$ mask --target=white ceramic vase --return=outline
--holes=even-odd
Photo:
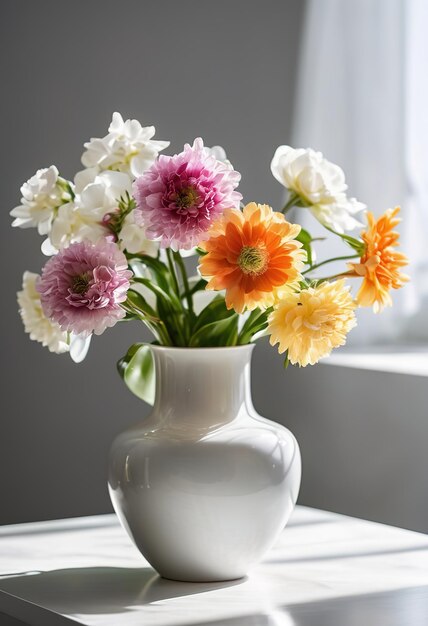
[[[185,581],[216,581],[236,579],[246,575],[251,565],[258,561],[275,542],[293,510],[300,486],[301,466],[299,447],[293,435],[285,428],[258,415],[252,404],[250,386],[250,364],[253,345],[223,348],[173,348],[152,346],[156,371],[156,394],[154,407],[149,417],[119,435],[112,445],[109,474],[109,490],[116,513],[139,550],[160,575],[166,578]]]

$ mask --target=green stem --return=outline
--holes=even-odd
[[[319,263],[312,266],[306,270],[301,273],[304,275],[324,265],[332,262],[337,261],[347,260],[355,258],[359,258],[359,254],[356,254],[352,255],[342,256],[331,258]]]
[[[173,345],[166,327],[162,320],[152,316],[138,308],[128,301],[121,305],[125,310],[136,315],[139,320],[144,324],[161,344],[169,346]]]
[[[296,193],[292,192],[289,192],[289,197],[286,203],[282,209],[281,211],[284,215],[292,208],[297,205],[298,200],[299,202],[299,197]]]
[[[243,345],[248,343],[252,339],[253,335],[261,329],[267,322],[267,318],[274,308],[270,307],[268,309],[262,310],[258,308],[252,311],[249,316],[239,334],[238,339],[238,344]]]
[[[177,263],[180,270],[183,284],[184,291],[186,299],[188,306],[188,311],[192,319],[194,315],[193,302],[192,294],[191,296],[189,285],[186,269],[182,258],[179,252],[174,252],[174,257]]]
[[[184,294],[187,298],[188,293],[191,296],[197,292],[205,289],[207,282],[205,279],[201,279],[195,283],[190,289],[189,291]]]
[[[339,237],[344,241],[356,251],[360,257],[364,254],[365,246],[364,242],[349,235],[343,233],[339,233],[327,226],[323,225],[326,230]]]
[[[328,281],[339,278],[354,277],[356,275],[350,272],[343,272],[337,274],[325,277],[312,279],[314,280],[318,283],[320,283]]]
[[[172,250],[170,248],[166,248],[166,252],[168,263],[169,268],[174,286],[175,291],[178,297],[180,297],[180,290],[177,277],[176,270],[174,265],[173,254]]]

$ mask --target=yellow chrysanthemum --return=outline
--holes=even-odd
[[[297,287],[306,254],[301,248],[301,243],[295,240],[301,229],[300,225],[290,224],[281,213],[275,212],[269,206],[250,203],[242,211],[228,208],[210,230],[210,238],[199,245],[208,253],[201,258],[199,269],[202,276],[208,280],[207,290],[226,290],[225,300],[227,307],[241,313],[246,309],[252,310],[258,307],[266,308],[274,304],[280,293]]]
[[[368,222],[368,229],[361,235],[365,245],[365,251],[359,263],[349,263],[349,267],[354,276],[363,277],[362,283],[356,298],[359,305],[363,307],[373,306],[374,313],[380,312],[384,306],[392,306],[392,301],[389,290],[400,288],[410,279],[399,270],[408,263],[407,257],[394,249],[398,246],[399,234],[394,229],[401,220],[397,217],[400,207],[389,209],[376,220],[372,213],[368,212],[367,216]]]
[[[269,324],[268,331],[271,335],[270,340],[271,345],[279,344],[278,351],[282,353],[288,350],[288,357],[291,363],[298,364],[303,367],[317,363],[319,359],[330,354],[332,349],[345,344],[347,334],[356,324],[355,312],[356,304],[352,298],[344,279],[331,283],[325,282],[315,288],[309,288],[300,292],[288,295],[284,300],[280,301],[269,317]]]

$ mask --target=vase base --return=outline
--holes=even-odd
[[[169,575],[158,572],[161,578],[167,581],[187,583],[196,584],[200,583],[205,584],[213,583],[211,584],[222,583],[230,583],[242,581],[247,578],[247,574],[234,575],[228,576],[208,576],[200,575],[202,576],[190,575],[189,576],[183,575]]]

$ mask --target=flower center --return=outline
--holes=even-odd
[[[71,288],[73,293],[81,295],[85,294],[88,288],[90,281],[90,273],[86,271],[86,273],[78,275],[74,277],[73,276]]]
[[[176,205],[180,208],[188,208],[195,205],[199,199],[199,195],[196,189],[191,186],[187,186],[177,191],[175,195],[175,201]]]
[[[268,262],[268,255],[267,251],[261,248],[250,246],[244,246],[241,250],[237,262],[242,271],[246,274],[257,275],[261,274],[266,270]]]

